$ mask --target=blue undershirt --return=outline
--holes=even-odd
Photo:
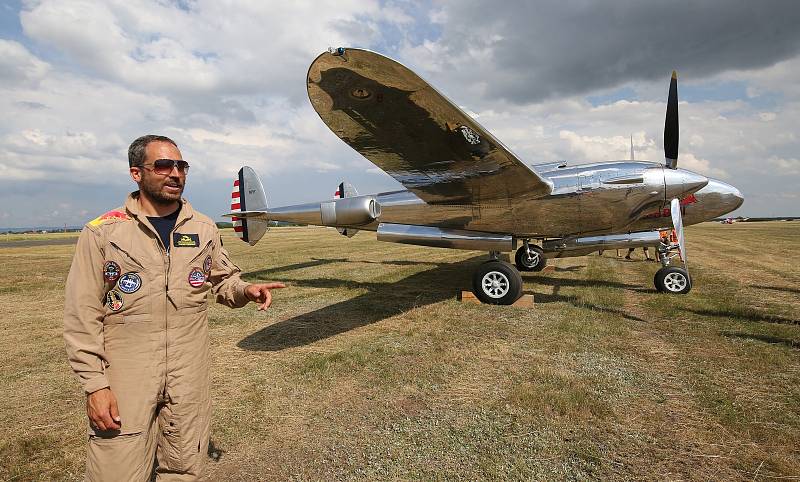
[[[181,207],[180,205],[177,210],[167,216],[159,217],[147,217],[148,219],[159,235],[168,254],[170,250],[170,232],[174,229]]]

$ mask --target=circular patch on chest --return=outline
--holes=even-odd
[[[119,266],[116,262],[112,261],[105,261],[103,268],[103,277],[106,282],[111,284],[115,283],[120,276],[121,270]]]
[[[193,287],[197,288],[203,285],[206,281],[206,277],[203,271],[199,267],[193,268],[188,277],[189,284]]]
[[[141,277],[137,273],[129,272],[121,276],[118,282],[118,287],[123,293],[130,294],[138,291],[142,284]]]

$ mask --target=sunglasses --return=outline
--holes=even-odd
[[[176,166],[177,168],[178,172],[185,175],[189,169],[189,163],[183,160],[162,159],[158,159],[153,162],[152,167],[144,165],[140,167],[150,170],[159,175],[169,175]]]

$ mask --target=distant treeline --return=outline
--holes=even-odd
[[[800,216],[791,216],[769,217],[741,217],[726,218],[717,218],[712,221],[718,222],[722,222],[728,219],[731,219],[736,222],[752,222],[775,221],[789,221],[800,220]]]

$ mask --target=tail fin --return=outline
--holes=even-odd
[[[341,199],[349,197],[354,197],[359,195],[355,187],[351,184],[345,181],[343,181],[337,186],[337,190],[334,194],[334,198]],[[350,238],[354,236],[358,231],[357,229],[353,228],[337,228],[337,231],[341,234]]]
[[[231,202],[231,212],[267,212],[268,208],[265,192],[262,184],[258,176],[252,168],[245,166],[238,171],[238,178],[234,181]],[[249,217],[240,217],[232,216],[234,230],[239,238],[253,246],[261,239],[268,229],[268,220]]]

